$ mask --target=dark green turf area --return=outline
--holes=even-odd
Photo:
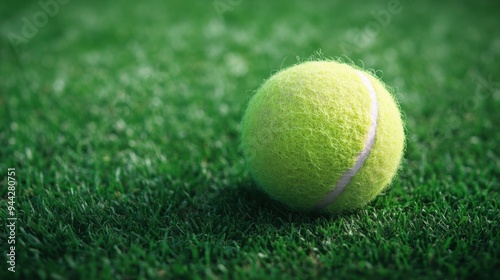
[[[252,1],[240,0],[202,1],[69,1],[35,30],[28,30],[26,21],[44,21],[43,10],[35,1],[1,1],[0,6],[0,142],[1,246],[0,279],[140,279],[153,278],[176,279],[499,279],[500,261],[500,20],[500,3],[488,0],[466,1],[401,1],[394,8],[391,1]],[[389,189],[366,207],[353,213],[329,217],[290,212],[258,191],[246,167],[239,147],[240,122],[247,103],[260,84],[274,72],[319,54],[327,58],[339,58],[376,72],[394,91],[406,119],[407,147],[400,173]],[[16,168],[16,274],[7,271],[7,245],[8,168]],[[13,34],[25,38],[23,42],[13,40]]]

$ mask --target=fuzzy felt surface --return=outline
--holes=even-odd
[[[250,102],[243,119],[242,140],[242,148],[250,170],[259,186],[273,198],[295,210],[310,211],[336,184],[343,174],[355,164],[357,155],[363,150],[368,130],[371,123],[370,111],[371,103],[367,87],[361,81],[354,68],[349,65],[332,61],[310,61],[289,68],[276,73],[262,85]],[[372,200],[389,184],[396,173],[404,151],[404,128],[399,109],[392,96],[378,79],[367,72],[362,72],[367,76],[376,92],[378,104],[378,116],[375,142],[366,161],[344,190],[332,204],[322,211],[332,213],[359,208]]]

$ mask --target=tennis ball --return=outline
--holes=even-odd
[[[369,73],[349,65],[333,61],[309,61],[281,71],[264,82],[250,101],[242,122],[241,147],[250,171],[258,185],[271,197],[295,210],[302,211],[318,211],[328,213],[336,213],[357,209],[372,201],[391,181],[397,172],[404,150],[404,130],[401,115],[397,104],[382,82]]]

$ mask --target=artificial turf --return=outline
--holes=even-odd
[[[41,24],[43,9],[37,1],[8,1],[0,2],[0,184],[2,224],[9,217],[8,168],[16,169],[17,186],[14,213],[17,218],[15,273],[8,271],[7,258],[1,261],[0,278],[47,279],[312,279],[500,279],[500,146],[500,66],[500,5],[493,1],[327,1],[144,1],[68,1]],[[240,122],[247,103],[261,82],[280,69],[308,59],[312,56],[344,60],[373,71],[391,87],[403,110],[407,133],[406,153],[398,176],[387,190],[370,205],[353,213],[334,216],[322,216],[293,212],[271,200],[258,190],[245,166],[239,144]],[[9,230],[1,230],[2,251],[7,255]],[[29,32],[26,21],[39,20],[36,32]],[[24,42],[14,41],[13,34],[26,38]]]

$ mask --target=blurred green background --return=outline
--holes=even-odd
[[[464,1],[274,1],[219,0],[215,1],[89,1],[67,0],[15,1],[9,0],[0,2],[0,156],[1,210],[8,209],[7,168],[16,168],[16,273],[9,272],[7,261],[1,261],[0,278],[49,279],[232,279],[382,278],[395,279],[494,279],[500,266],[500,194],[500,131],[496,129],[500,116],[500,4],[488,0]],[[389,190],[366,207],[353,213],[333,217],[293,213],[260,193],[246,169],[239,146],[240,123],[245,107],[259,85],[274,72],[304,60],[321,57],[339,59],[371,70],[392,88],[406,120],[407,148],[401,171]],[[2,250],[7,253],[9,231],[1,231]],[[10,212],[0,211],[3,222]]]

